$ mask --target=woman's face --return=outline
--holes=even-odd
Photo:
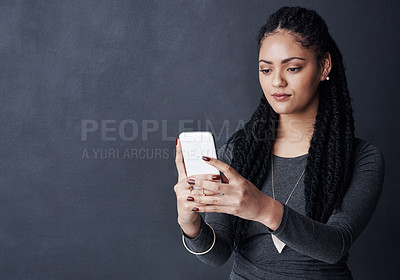
[[[261,45],[259,53],[259,79],[262,89],[267,100],[275,112],[279,114],[285,114],[306,115],[317,112],[319,99],[318,90],[319,82],[325,79],[322,67],[319,67],[313,51],[303,47],[296,41],[294,36],[286,32],[280,32],[269,36],[264,39]]]

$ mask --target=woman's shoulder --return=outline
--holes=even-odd
[[[373,167],[370,165],[374,165],[376,169],[377,168],[383,170],[385,162],[383,153],[374,145],[370,142],[366,140],[356,137],[354,144],[355,144],[354,151],[354,159],[356,167]]]

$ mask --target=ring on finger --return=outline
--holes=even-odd
[[[205,196],[206,196],[204,187],[202,190],[202,195]]]

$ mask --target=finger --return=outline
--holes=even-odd
[[[219,213],[234,214],[234,211],[232,207],[224,205],[198,205],[194,207],[197,207],[196,212],[208,212]],[[192,207],[192,211],[195,211],[193,209]]]
[[[187,182],[187,180],[183,180],[183,181],[177,183],[174,187],[174,191],[181,196],[201,196],[206,196],[218,194],[216,192],[192,185]]]
[[[202,188],[197,189],[197,188],[193,189],[190,189],[188,195],[191,196],[210,196],[219,194],[213,191]]]
[[[188,212],[193,211],[197,211],[192,209],[195,207],[198,208],[202,206],[203,205],[199,204],[189,201],[183,201],[182,204],[182,208],[183,210]]]
[[[204,196],[198,195],[200,196],[192,196],[193,198],[193,202],[201,206],[208,205],[220,205],[220,206],[224,205],[228,205],[229,203],[227,200],[225,195],[220,195]]]
[[[187,178],[184,162],[183,155],[179,138],[177,138],[176,152],[176,156],[175,161],[178,174],[178,181],[181,181]]]
[[[193,187],[193,186],[188,183],[187,181],[183,180],[184,181],[180,181],[174,186],[174,190],[177,195],[179,195],[183,193],[186,194],[188,194]]]
[[[230,189],[228,184],[224,184],[219,182],[214,182],[206,180],[196,179],[198,180],[192,181],[194,184],[194,186],[204,188],[204,189],[212,191],[216,193],[227,193],[229,190]]]
[[[197,179],[213,181],[219,181],[221,179],[221,175],[213,174],[195,174],[197,175],[193,175],[187,178],[189,179],[187,180],[191,179],[195,180]]]
[[[224,174],[228,180],[233,179],[234,177],[239,175],[240,176],[231,166],[215,158],[207,157],[208,156],[203,156],[202,159],[207,163],[213,166],[224,173]]]

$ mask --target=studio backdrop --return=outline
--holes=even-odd
[[[175,164],[175,139],[181,131],[208,130],[214,133],[218,148],[251,116],[263,94],[258,82],[258,64],[257,33],[270,14],[285,5],[315,9],[326,21],[343,55],[355,114],[356,136],[369,141],[384,153],[386,164],[386,175],[382,196],[370,224],[351,248],[349,265],[355,279],[395,279],[399,265],[399,178],[395,159],[400,157],[398,116],[399,98],[398,82],[400,78],[398,49],[399,5],[397,1],[238,1],[182,1],[106,1],[71,1],[1,0],[0,5],[0,106],[1,110],[0,169],[0,279],[18,280],[25,279],[163,279],[168,280],[227,279],[233,262],[217,268],[205,265],[183,248],[177,219],[175,194],[173,188],[178,179]]]

